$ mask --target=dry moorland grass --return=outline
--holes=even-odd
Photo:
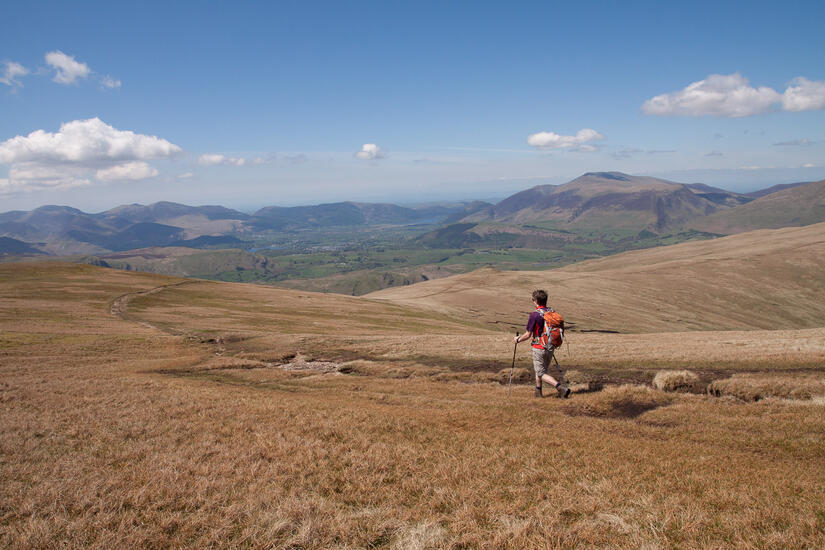
[[[532,399],[529,384],[515,387],[509,400],[499,378],[512,356],[511,335],[473,327],[469,322],[360,301],[336,300],[331,315],[342,329],[333,339],[323,339],[317,312],[330,310],[329,297],[243,285],[191,282],[127,300],[125,319],[109,313],[116,297],[177,282],[172,279],[87,266],[0,266],[0,546],[11,548],[214,547],[293,548],[473,548],[670,547],[816,548],[825,546],[825,425],[822,402],[767,400],[751,403],[690,394],[671,394],[631,385],[560,399]],[[785,367],[808,369],[816,350],[814,333],[786,331]],[[598,371],[603,355],[586,356],[588,344],[619,345],[618,335],[576,335],[575,355]],[[437,379],[447,374],[495,374],[497,381],[470,383]],[[399,317],[410,320],[402,331],[389,321]],[[690,344],[673,357],[688,362]],[[745,335],[724,335],[732,342],[745,341]],[[485,346],[467,346],[468,335]],[[683,337],[659,339],[662,347]],[[349,364],[356,369],[346,374],[338,367]]]
[[[371,298],[406,304],[463,317],[473,317],[495,326],[521,328],[519,321],[531,309],[530,294],[537,287],[549,291],[551,305],[559,311],[579,330],[610,330],[626,333],[701,330],[803,329],[825,327],[825,222],[804,227],[757,231],[711,240],[630,252],[574,264],[555,270],[532,272],[504,272],[488,269],[408,286],[387,289],[366,295]]]
[[[749,401],[756,401],[772,397],[776,398],[810,400],[819,397],[825,397],[825,371],[815,375],[801,375],[791,376],[774,374],[770,375],[736,374],[728,378],[713,381],[708,388],[708,392],[717,396],[730,396]]]
[[[693,388],[698,381],[698,376],[693,372],[685,370],[666,370],[657,372],[653,379],[653,387],[659,390],[666,391],[685,391]]]

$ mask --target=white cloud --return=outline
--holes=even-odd
[[[16,78],[27,75],[30,71],[18,63],[10,61],[4,63],[5,67],[0,75],[0,83],[14,87],[23,87],[22,83]]]
[[[245,158],[230,157],[220,154],[203,154],[198,157],[197,163],[207,166],[217,165],[221,165],[244,166],[247,162]]]
[[[769,87],[763,86],[756,88],[750,85],[749,80],[738,73],[727,75],[710,74],[706,79],[691,84],[682,90],[656,96],[643,103],[642,110],[645,114],[664,116],[691,116],[746,117],[780,109],[787,111],[804,111],[825,109],[825,81],[811,81],[804,77],[796,77],[782,94]]]
[[[144,160],[170,157],[183,151],[180,147],[158,137],[118,130],[97,118],[85,120],[78,120],[62,124],[57,134],[40,130],[34,131],[25,137],[17,136],[0,144],[0,164],[8,164],[18,162],[69,162],[80,163],[96,161],[117,161]]]
[[[727,75],[710,75],[705,79],[691,84],[682,90],[653,97],[642,105],[642,111],[646,114],[664,116],[697,116],[744,117],[766,112],[781,100],[781,95],[769,87],[753,88],[748,80],[738,73]]]
[[[527,143],[532,146],[542,149],[562,149],[574,151],[589,152],[597,151],[597,147],[587,142],[604,140],[605,136],[592,129],[586,128],[578,131],[575,136],[570,136],[560,135],[553,132],[541,132],[528,136]]]
[[[100,81],[102,87],[110,89],[116,89],[121,87],[121,81],[112,77],[107,75],[107,76],[101,78]]]
[[[26,136],[17,136],[0,143],[0,164],[10,164],[9,178],[10,186],[22,190],[69,187],[90,184],[89,178],[93,176],[102,181],[143,179],[157,175],[157,171],[147,164],[146,160],[171,157],[183,151],[180,147],[160,138],[117,129],[96,118],[85,120],[78,120],[62,124],[58,132],[54,133],[38,130]]]
[[[91,70],[87,64],[75,60],[74,56],[67,55],[61,51],[58,50],[45,54],[46,63],[56,71],[53,80],[58,83],[67,85],[76,84],[78,79],[83,79],[88,77],[91,72]]]
[[[816,167],[816,165],[812,163],[807,163],[803,165],[803,168],[812,168]]]
[[[13,164],[9,171],[9,191],[29,191],[47,189],[59,189],[91,185],[91,181],[85,177],[87,171],[78,166],[61,164],[53,165],[47,165],[30,162]]]
[[[782,97],[782,106],[785,111],[799,111],[820,110],[825,108],[825,81],[811,81],[803,77],[796,77],[786,89]]]
[[[355,153],[355,157],[362,160],[377,160],[385,158],[386,156],[384,152],[377,144],[368,143],[363,145],[361,150]]]
[[[96,178],[101,181],[115,181],[140,180],[158,176],[158,171],[147,163],[142,161],[134,161],[113,166],[101,169],[96,172]]]
[[[195,176],[196,175],[192,172],[187,172],[177,175],[177,179],[189,179]]]

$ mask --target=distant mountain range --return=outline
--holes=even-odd
[[[91,214],[66,206],[44,206],[31,211],[13,211],[0,214],[0,254],[9,255],[49,254],[53,255],[100,254],[147,247],[166,246],[180,246],[198,248],[235,248],[250,245],[246,240],[254,233],[269,231],[285,232],[314,228],[397,225],[420,223],[438,223],[462,217],[491,205],[480,202],[410,208],[395,205],[347,202],[295,207],[265,207],[251,215],[219,206],[190,206],[168,202],[159,202],[148,206],[137,204],[120,206],[104,212]]]
[[[324,228],[356,228],[426,224],[442,226],[418,239],[417,243],[429,247],[506,246],[546,248],[584,236],[605,235],[632,238],[683,231],[696,231],[708,234],[731,234],[755,229],[805,225],[825,221],[825,181],[783,184],[745,195],[699,183],[685,184],[650,177],[634,176],[616,172],[589,172],[563,185],[541,185],[517,193],[494,205],[480,201],[415,208],[386,204],[348,202],[292,207],[265,207],[250,215],[220,206],[189,206],[170,202],[124,205],[94,215],[66,206],[44,206],[31,211],[13,211],[0,214],[0,254],[8,256],[45,254],[54,255],[96,255],[148,247],[247,248],[253,235]]]

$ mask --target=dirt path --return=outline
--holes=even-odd
[[[128,306],[131,301],[140,296],[146,296],[158,293],[168,288],[191,284],[197,281],[183,281],[159,286],[148,290],[128,293],[122,295],[114,299],[110,305],[110,314],[121,319],[138,323],[145,327],[153,329],[169,334],[181,335],[180,334],[161,327],[140,319],[128,313]]]

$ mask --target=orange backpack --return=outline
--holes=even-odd
[[[544,347],[551,350],[562,346],[564,335],[564,321],[563,316],[551,308],[543,308],[544,328],[540,340]]]

